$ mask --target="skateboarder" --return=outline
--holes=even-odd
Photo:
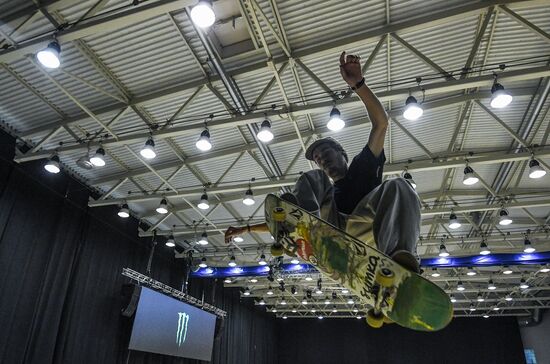
[[[292,193],[286,193],[282,197],[311,212],[316,212],[318,216],[354,236],[374,246],[408,269],[418,272],[419,268],[416,245],[420,230],[420,202],[417,194],[410,184],[403,178],[389,179],[382,183],[383,166],[385,161],[384,146],[385,136],[388,125],[388,117],[382,105],[376,96],[365,83],[361,70],[360,56],[347,55],[343,51],[340,57],[340,71],[343,78],[365,104],[372,127],[367,144],[348,166],[348,155],[339,142],[329,137],[317,140],[306,149],[305,157],[315,162],[320,169],[303,173],[296,183]],[[240,227],[230,227],[225,234],[227,243],[232,237],[248,231],[264,232],[269,230],[264,223],[252,226]]]

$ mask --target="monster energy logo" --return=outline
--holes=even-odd
[[[178,320],[178,326],[176,336],[176,341],[178,345],[179,346],[180,346],[185,342],[186,338],[187,331],[189,319],[189,315],[183,312],[178,312],[179,317]]]

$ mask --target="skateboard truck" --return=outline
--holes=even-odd
[[[373,286],[372,293],[375,298],[375,305],[367,313],[366,321],[372,328],[380,328],[384,322],[388,323],[391,322],[382,312],[382,308],[388,306],[388,299],[390,298],[394,280],[394,272],[388,268],[384,267],[377,272],[375,278],[375,283]]]

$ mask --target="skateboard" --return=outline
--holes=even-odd
[[[265,219],[271,233],[275,240],[272,250],[274,256],[285,254],[293,256],[297,256],[316,267],[322,274],[352,291],[369,309],[365,320],[371,327],[378,328],[385,322],[394,322],[404,327],[420,331],[435,331],[443,329],[452,320],[453,308],[448,296],[440,287],[419,275],[404,268],[387,256],[373,247],[359,240],[301,208],[270,193],[265,200]]]

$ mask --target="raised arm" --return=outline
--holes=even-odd
[[[266,223],[262,223],[254,225],[249,225],[238,227],[234,227],[232,226],[227,229],[225,233],[225,241],[228,245],[233,237],[242,235],[248,232],[269,232],[269,229]]]
[[[381,154],[384,147],[385,136],[388,125],[388,116],[384,108],[379,100],[369,87],[365,84],[361,69],[360,57],[351,55],[346,55],[345,50],[340,57],[340,69],[342,77],[350,87],[355,88],[354,90],[363,102],[366,107],[369,118],[372,123],[372,129],[369,136],[368,145],[373,154],[377,157]]]

